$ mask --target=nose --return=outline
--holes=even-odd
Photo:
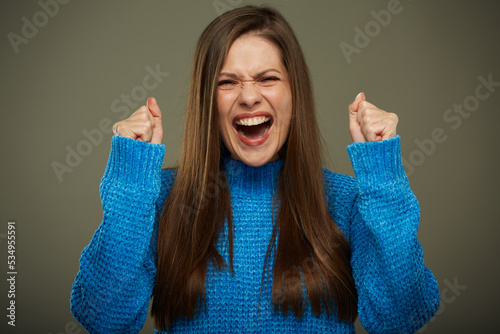
[[[256,105],[261,102],[262,97],[259,90],[256,86],[254,82],[242,82],[241,84],[242,86],[240,92],[239,98],[239,102],[240,104],[245,106],[250,109],[254,107]]]

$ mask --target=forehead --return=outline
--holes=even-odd
[[[271,42],[254,34],[245,34],[236,39],[229,50],[223,65],[221,72],[228,72],[243,76],[261,72],[262,70],[273,69],[285,74],[285,69],[282,60],[281,54],[278,48]]]

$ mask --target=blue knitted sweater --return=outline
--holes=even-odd
[[[411,190],[401,162],[400,137],[379,142],[351,144],[347,147],[356,178],[323,170],[324,179],[330,214],[348,240],[352,251],[351,261],[358,297],[358,310],[361,323],[369,333],[413,333],[430,320],[439,307],[440,299],[437,282],[431,272],[425,267],[422,248],[417,238],[420,211],[418,203]],[[175,170],[161,170],[165,146],[113,136],[110,157],[100,188],[103,211],[103,218],[90,243],[82,252],[79,271],[74,282],[71,297],[71,311],[79,322],[91,333],[138,333],[145,322],[155,280],[155,264],[154,259],[159,215],[175,178]],[[273,181],[285,160],[274,161],[260,167],[250,167],[239,161],[225,158],[225,167],[233,210],[234,238],[234,276],[230,275],[229,268],[219,272],[209,263],[206,281],[206,310],[201,306],[193,319],[176,321],[169,329],[167,333],[354,333],[354,323],[341,322],[335,316],[313,315],[309,304],[306,303],[303,318],[296,318],[291,311],[287,316],[274,312],[271,303],[271,284],[263,286],[260,304],[259,296],[265,254],[272,232],[272,197],[277,184]],[[222,236],[217,248],[225,260],[229,261],[227,249]]]

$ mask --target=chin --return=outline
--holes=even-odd
[[[239,154],[233,153],[231,158],[239,160],[249,166],[255,167],[259,167],[265,165],[266,163],[278,160],[279,158],[278,154],[274,152],[251,152],[253,153],[245,152],[240,152]]]

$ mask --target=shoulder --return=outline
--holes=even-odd
[[[354,202],[356,196],[358,192],[357,181],[355,177],[343,174],[336,173],[331,171],[324,167],[322,170],[325,186],[325,190],[327,197],[329,205],[335,205],[337,209],[339,209],[344,206],[351,207]]]
[[[356,178],[348,175],[336,173],[331,171],[324,167],[322,170],[325,188],[325,193],[330,216],[341,229],[344,233],[344,235],[348,236],[349,225],[351,219],[355,201],[358,194],[358,187]]]

